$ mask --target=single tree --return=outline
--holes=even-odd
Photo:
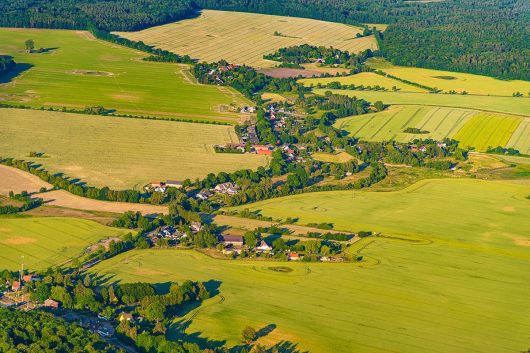
[[[249,344],[253,342],[257,338],[257,334],[255,329],[249,326],[248,326],[244,328],[242,332],[242,336],[243,342]]]
[[[34,47],[34,41],[31,39],[29,39],[25,41],[25,44],[26,50],[29,54],[30,53],[33,51]]]

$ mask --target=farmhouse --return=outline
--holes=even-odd
[[[255,251],[260,252],[270,252],[272,249],[272,247],[267,244],[264,240],[262,240],[259,245],[255,249]]]
[[[255,153],[259,155],[265,155],[269,156],[272,155],[272,146],[268,145],[254,145],[253,148]]]
[[[287,254],[287,257],[289,261],[297,261],[301,259],[300,255],[296,252],[291,252]]]
[[[51,299],[46,299],[44,302],[43,306],[46,307],[54,309],[58,309],[60,304],[59,302]]]
[[[230,195],[234,195],[238,193],[239,191],[239,187],[235,184],[231,182],[224,182],[226,183],[219,184],[215,186],[214,191],[220,193]]]
[[[167,180],[165,183],[165,184],[167,187],[171,187],[179,189],[183,187],[183,183],[178,181],[171,180]]]
[[[213,195],[212,194],[209,190],[202,190],[204,191],[200,191],[195,197],[197,199],[202,200],[206,200]]]
[[[12,291],[17,291],[21,289],[21,282],[17,281],[13,281],[12,285],[11,287]]]
[[[150,182],[144,189],[148,191],[151,190],[155,190],[153,191],[165,193],[167,188],[167,187],[166,183],[160,181],[156,181],[154,182]]]
[[[234,235],[221,235],[221,242],[226,246],[242,247],[244,243],[243,238],[242,236]]]

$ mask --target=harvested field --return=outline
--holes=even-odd
[[[115,202],[96,200],[82,197],[74,195],[64,190],[57,190],[35,195],[36,196],[44,199],[46,204],[74,209],[118,213],[122,213],[130,211],[140,212],[145,215],[167,214],[168,210],[166,206],[161,206],[145,204],[119,202]]]
[[[236,216],[220,215],[216,215],[213,221],[218,225],[224,225],[229,226],[233,228],[247,230],[253,230],[259,227],[269,227],[277,223],[273,222],[253,219],[244,218]],[[283,224],[279,227],[288,229],[293,232],[294,235],[306,235],[307,233],[314,232],[323,233],[327,232],[336,233],[341,233],[337,230],[324,230],[317,228],[294,224]]]
[[[301,69],[279,68],[264,68],[262,69],[258,69],[257,71],[271,77],[276,78],[292,78],[303,77],[308,78],[306,77],[320,76],[322,73],[318,71],[312,71]]]
[[[249,104],[248,100],[228,86],[221,90],[218,86],[198,84],[189,72],[190,66],[166,63],[147,62],[142,60],[148,54],[98,40],[89,39],[80,32],[60,30],[14,29],[2,28],[0,32],[0,52],[13,56],[16,62],[25,64],[28,68],[13,79],[12,83],[0,84],[0,102],[19,104],[35,107],[50,106],[58,108],[67,107],[82,110],[87,107],[102,106],[118,113],[198,120],[209,120],[236,123],[240,117],[240,113],[220,110],[220,106],[228,106],[233,103],[239,106]],[[29,38],[33,39],[38,47],[58,47],[55,51],[46,55],[34,53],[28,54],[23,49],[24,41]]]
[[[319,83],[325,85],[334,82],[338,82],[342,85],[349,85],[353,84],[357,86],[361,85],[365,87],[369,86],[373,87],[378,86],[390,91],[394,87],[403,92],[426,92],[426,90],[412,85],[406,84],[394,79],[383,76],[370,72],[363,72],[350,76],[318,78],[304,79],[299,81],[306,86],[317,86]]]
[[[209,172],[231,171],[242,169],[254,169],[268,162],[266,157],[254,155],[216,154],[213,145],[239,141],[233,127],[216,125],[108,117],[55,112],[9,109],[0,109],[0,143],[2,156],[30,160],[41,164],[47,169],[54,172],[62,172],[69,176],[81,179],[91,185],[100,186],[108,186],[114,189],[140,188],[151,180],[183,180],[188,178],[205,177]],[[27,158],[30,151],[44,152],[48,158]]]
[[[8,195],[10,191],[17,193],[24,191],[31,193],[39,192],[43,186],[47,189],[52,188],[52,185],[45,182],[36,176],[18,169],[6,166],[0,164],[0,194]]]
[[[356,34],[362,32],[361,28],[343,24],[300,18],[225,11],[203,10],[200,17],[151,28],[137,32],[117,32],[116,34],[129,39],[139,41],[181,54],[187,54],[202,61],[212,62],[224,59],[232,63],[243,64],[259,67],[269,67],[274,66],[275,62],[263,59],[263,55],[272,53],[282,47],[304,44],[331,46],[352,52],[357,52],[369,49],[375,49],[377,45],[374,36],[356,38]]]
[[[144,214],[150,214],[167,213],[167,207],[145,204],[101,201],[82,197],[74,195],[64,190],[56,190],[47,192],[34,194],[36,197],[40,197],[49,205],[59,206],[74,209],[118,213],[122,213],[128,211],[138,211]],[[7,194],[12,190],[19,192],[25,190],[29,192],[37,192],[42,185],[52,186],[41,181],[38,177],[14,168],[0,165],[0,194]]]
[[[77,256],[81,255],[87,246],[109,236],[119,236],[128,232],[122,229],[106,227],[92,221],[72,218],[52,217],[41,218],[35,217],[28,218],[0,218],[0,268],[15,270],[20,268],[21,256],[24,256],[24,267],[30,271],[43,270],[51,266],[56,266]]]
[[[463,91],[476,95],[490,95],[509,96],[518,91],[524,94],[530,92],[530,82],[519,80],[501,80],[490,77],[472,74],[428,69],[412,67],[407,67],[395,66],[388,62],[379,58],[373,58],[368,61],[368,65],[373,68],[381,70],[396,77],[424,85],[430,87],[437,88],[445,92],[453,90],[459,93]],[[528,98],[519,98],[529,100]]]
[[[446,107],[464,108],[503,113],[512,114],[517,114],[523,116],[529,116],[530,112],[530,98],[507,97],[495,96],[465,95],[439,94],[423,93],[401,92],[359,91],[361,90],[342,90],[314,89],[315,93],[323,95],[328,90],[336,94],[343,94],[364,99],[370,102],[382,101],[386,104],[405,105],[424,105]]]

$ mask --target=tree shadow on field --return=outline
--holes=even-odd
[[[190,342],[195,343],[204,349],[204,348],[215,349],[224,347],[226,344],[226,340],[215,340],[203,337],[203,333],[199,331],[191,333],[186,333],[186,331],[192,323],[192,320],[184,320],[177,321],[170,325],[168,331],[167,336],[171,341]]]
[[[24,72],[32,68],[34,65],[27,63],[17,63],[14,69],[9,71],[2,75],[0,75],[0,84],[3,84],[11,82],[13,80]]]

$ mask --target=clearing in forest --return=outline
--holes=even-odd
[[[188,178],[204,177],[209,173],[227,172],[243,169],[254,169],[267,163],[267,157],[247,154],[227,154],[215,153],[213,145],[239,141],[234,129],[230,126],[110,117],[54,112],[13,109],[0,109],[0,141],[2,157],[11,157],[33,161],[41,164],[47,169],[54,172],[61,172],[95,186],[108,186],[114,189],[139,188],[152,180],[182,180]],[[45,158],[29,158],[30,151],[43,152]]]
[[[426,351],[444,353],[507,353],[527,349],[530,324],[527,277],[530,264],[530,251],[524,240],[529,239],[525,215],[530,213],[530,203],[525,198],[530,192],[529,182],[498,182],[458,179],[421,182],[402,191],[390,192],[347,191],[303,194],[251,204],[250,208],[275,218],[300,217],[300,223],[331,222],[338,229],[381,231],[383,236],[365,238],[350,246],[349,251],[365,256],[361,263],[307,263],[214,259],[193,250],[136,250],[119,255],[94,267],[92,273],[110,277],[114,281],[181,281],[191,278],[218,285],[219,294],[210,299],[199,309],[190,313],[184,325],[182,318],[169,326],[168,337],[175,339],[198,336],[211,342],[227,340],[228,345],[240,345],[238,337],[245,326],[270,329],[258,342],[269,346],[281,341],[297,350],[327,353],[349,353],[356,351],[369,353],[392,352],[422,353]],[[289,268],[284,272],[273,271],[279,266]]]
[[[304,44],[331,47],[349,51],[354,53],[368,49],[377,49],[377,43],[373,36],[357,38],[357,34],[363,32],[362,28],[343,24],[301,18],[248,13],[207,10],[203,10],[199,17],[151,28],[137,32],[116,32],[121,36],[132,40],[141,41],[180,54],[186,54],[202,61],[212,62],[224,59],[232,63],[263,67],[273,66],[278,63],[263,59],[263,55],[272,53],[280,48]]]
[[[83,32],[58,30],[12,29],[0,29],[0,53],[11,55],[18,64],[18,75],[8,82],[0,81],[0,102],[37,107],[64,107],[82,110],[88,107],[101,106],[122,113],[147,116],[161,116],[197,120],[212,120],[234,123],[238,121],[240,114],[228,111],[231,104],[238,105],[249,104],[245,98],[234,90],[227,87],[223,90],[216,86],[200,85],[195,82],[190,72],[190,66],[167,63],[146,62],[142,60],[148,54],[98,40],[88,40]],[[44,53],[26,53],[24,43],[28,39],[33,39],[37,47],[48,48]]]
[[[511,96],[516,92],[520,92],[527,97],[530,90],[530,81],[516,80],[501,80],[491,77],[473,74],[454,72],[421,68],[396,66],[381,58],[371,58],[368,62],[369,66],[399,78],[427,86],[433,88],[437,88],[446,93],[453,90],[459,93],[465,91],[470,94],[481,95],[488,95]]]
[[[24,267],[30,271],[43,270],[51,266],[56,266],[77,256],[82,254],[86,247],[104,238],[119,236],[129,232],[123,229],[107,227],[95,222],[76,218],[50,217],[40,218],[36,217],[22,218],[11,218],[1,217],[0,222],[0,267],[12,270],[20,269],[21,256],[24,256]]]

